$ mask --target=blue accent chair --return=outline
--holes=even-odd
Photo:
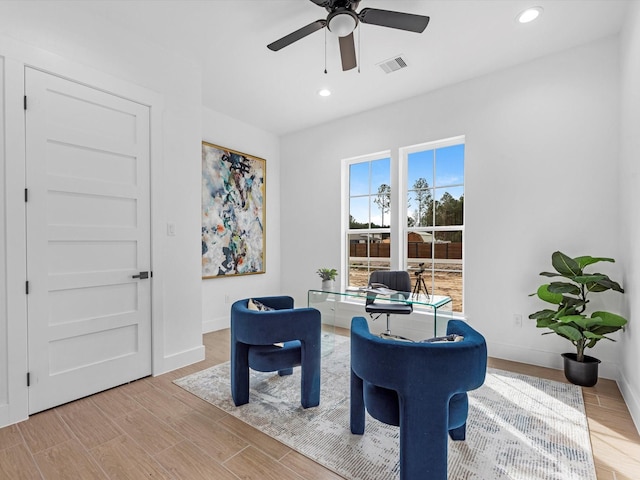
[[[294,308],[294,299],[288,296],[273,296],[254,299],[274,310],[266,311],[255,311],[248,308],[248,298],[233,303],[231,309],[231,390],[235,405],[239,406],[249,402],[249,368],[263,372],[277,371],[281,376],[293,374],[293,367],[301,366],[301,403],[304,408],[318,406],[320,399],[321,323],[320,311],[312,308]],[[273,345],[284,342],[283,346]]]
[[[446,333],[464,336],[464,341],[441,343],[415,343],[381,338],[370,333],[367,322],[364,317],[353,317],[351,327],[351,374],[350,425],[352,434],[363,434],[365,427],[365,407],[371,416],[384,423],[400,427],[400,480],[428,479],[433,480],[447,480],[448,433],[453,440],[465,440],[468,407],[467,392],[481,386],[484,382],[487,364],[487,351],[484,337],[461,320],[449,320]]]

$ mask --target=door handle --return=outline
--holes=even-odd
[[[149,277],[149,272],[145,271],[143,272],[138,273],[140,274],[134,275],[131,277],[135,279],[137,278],[142,279],[148,279]]]

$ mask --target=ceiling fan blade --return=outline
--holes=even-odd
[[[339,43],[342,63],[342,67],[343,71],[346,71],[355,68],[357,65],[354,37],[353,32],[348,35],[343,37],[339,37]]]
[[[331,1],[329,0],[311,0],[313,3],[321,7],[327,8],[331,6]]]
[[[327,23],[325,19],[320,19],[305,26],[275,41],[267,46],[271,51],[277,51],[319,30],[325,27]]]
[[[419,33],[423,32],[429,23],[430,17],[420,15],[370,8],[363,8],[358,15],[359,19],[362,23],[371,24]]]

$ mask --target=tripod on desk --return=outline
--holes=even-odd
[[[415,285],[412,294],[413,298],[418,298],[418,297],[422,290],[424,290],[424,294],[429,298],[429,294],[423,276],[424,271],[425,273],[424,263],[419,263],[420,269],[414,273],[417,277]]]

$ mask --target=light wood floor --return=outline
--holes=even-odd
[[[205,334],[206,361],[157,377],[144,379],[31,416],[27,421],[0,429],[0,480],[39,479],[166,479],[189,480],[195,479],[318,480],[341,478],[285,446],[172,384],[172,380],[228,360],[229,354],[229,330]],[[583,389],[597,471],[599,480],[621,480],[640,479],[640,439],[615,382],[601,379],[595,387]],[[490,366],[565,382],[562,372],[513,362],[491,359]]]

